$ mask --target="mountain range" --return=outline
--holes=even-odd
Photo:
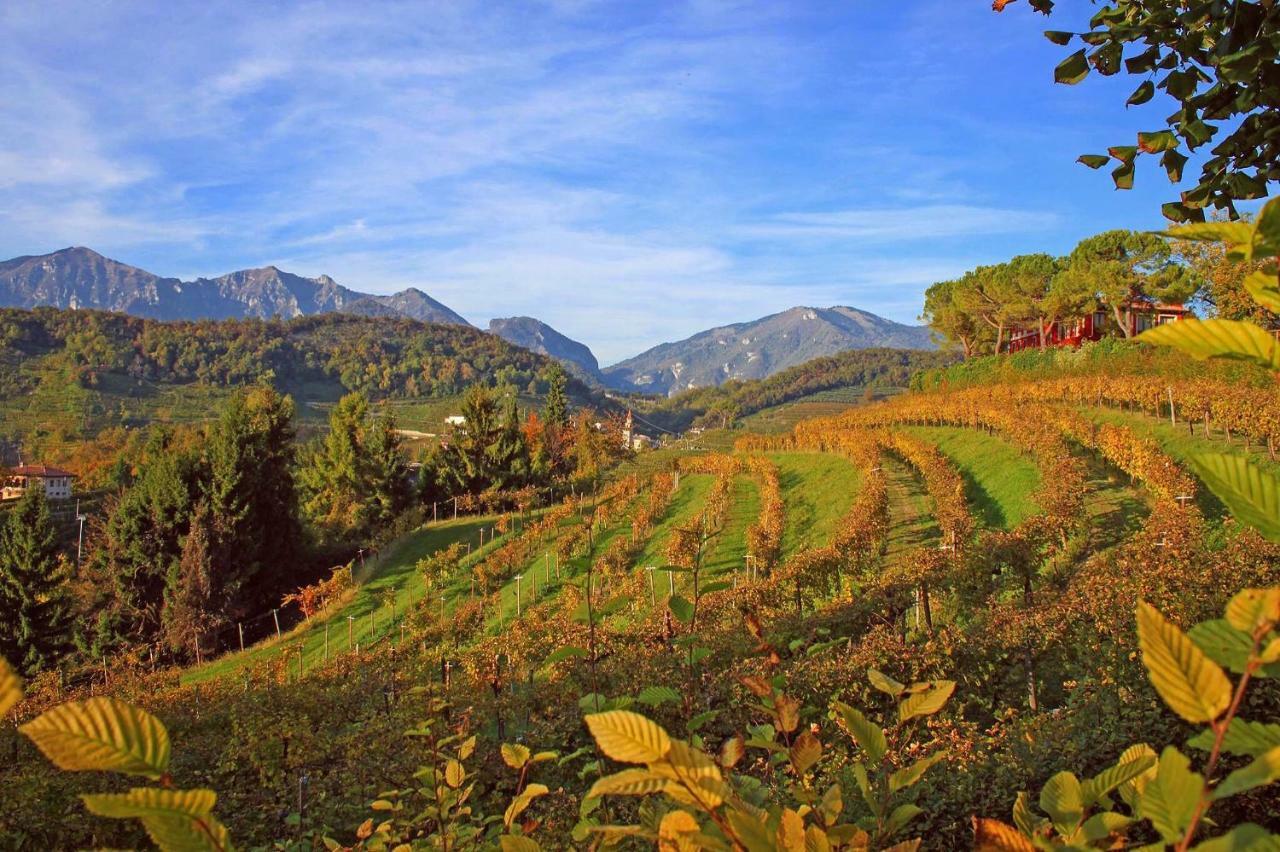
[[[905,325],[850,307],[815,308],[800,306],[753,321],[709,329],[677,342],[662,344],[603,370],[606,385],[619,390],[670,395],[695,388],[718,385],[726,381],[760,379],[821,356],[830,356],[846,350],[879,347],[905,349],[936,349],[927,328]]]
[[[292,317],[329,312],[345,312],[371,316],[401,315],[422,321],[469,325],[463,317],[419,290],[411,288],[392,295],[365,294],[344,287],[325,274],[311,279],[289,273],[272,266],[238,271],[215,278],[200,278],[190,282],[158,276],[145,270],[112,260],[87,248],[74,247],[39,256],[26,256],[0,262],[0,307],[30,308],[43,305],[64,308],[88,308],[119,312],[155,319],[204,319]]]
[[[74,247],[39,256],[26,256],[0,262],[0,307],[31,308],[41,306],[106,310],[159,319],[286,318],[332,312],[377,316],[406,316],[420,321],[471,326],[467,319],[415,287],[389,295],[366,294],[344,287],[325,274],[311,279],[268,266],[188,281],[165,277],[108,258],[87,248]],[[911,349],[934,349],[928,328],[900,324],[852,307],[836,306],[828,308],[797,307],[759,319],[706,330],[681,341],[662,344],[603,370],[590,349],[531,316],[491,319],[488,331],[516,345],[560,360],[573,375],[591,384],[621,391],[668,395],[733,380],[760,379],[815,358],[853,349],[880,347]]]

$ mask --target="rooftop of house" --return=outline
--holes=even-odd
[[[44,464],[23,464],[8,470],[8,475],[13,476],[41,478],[76,477],[74,473]]]

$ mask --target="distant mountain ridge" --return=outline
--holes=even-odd
[[[488,331],[516,345],[534,352],[552,357],[564,364],[568,370],[584,380],[599,386],[605,386],[605,380],[600,371],[598,361],[588,346],[564,335],[544,322],[531,317],[521,316],[506,318],[495,318],[490,321]]]
[[[833,355],[846,350],[881,347],[900,349],[936,349],[927,328],[901,324],[852,307],[815,308],[800,306],[753,321],[710,329],[680,341],[663,344],[602,370],[608,385],[617,390],[673,395],[689,389],[719,385],[725,381],[761,379],[818,357]]]
[[[425,322],[471,325],[465,318],[414,287],[391,295],[365,294],[342,286],[325,274],[313,279],[295,275],[271,266],[237,271],[218,277],[188,281],[158,276],[145,270],[116,261],[85,247],[72,247],[44,255],[19,257],[0,263],[0,307],[30,308],[40,306],[114,311],[158,320],[293,317],[330,312],[342,312],[373,316],[404,316]]]

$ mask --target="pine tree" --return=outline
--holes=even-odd
[[[190,524],[190,529],[184,541],[181,559],[171,572],[166,593],[166,605],[164,613],[164,633],[167,644],[175,651],[187,651],[192,658],[196,657],[195,647],[209,632],[227,623],[227,619],[221,614],[226,597],[222,589],[212,555],[214,548],[212,540],[219,536],[209,528],[215,523],[206,504],[201,503],[195,509]]]
[[[10,512],[0,536],[0,611],[5,614],[0,620],[0,651],[29,675],[51,667],[69,649],[71,637],[71,606],[66,585],[68,566],[59,549],[56,534],[43,488],[35,486],[28,488]]]
[[[545,403],[545,416],[548,423],[558,428],[564,427],[568,421],[568,408],[566,392],[567,384],[567,376],[563,368],[558,363],[552,365],[548,370],[548,376],[549,386]]]
[[[401,440],[393,417],[389,413],[377,420],[370,428],[366,451],[370,498],[369,515],[373,523],[382,524],[389,522],[406,507],[408,496],[408,485],[405,475],[405,466],[401,448]]]

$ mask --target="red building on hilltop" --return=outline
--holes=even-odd
[[[1097,341],[1106,336],[1108,321],[1115,322],[1112,313],[1104,306],[1082,317],[1052,323],[1044,329],[1044,346],[1078,347],[1086,341]],[[1193,315],[1191,310],[1180,304],[1169,304],[1132,299],[1123,310],[1123,318],[1128,327],[1129,336],[1134,336],[1150,328],[1170,322],[1180,321]],[[1040,331],[1034,325],[1014,327],[1001,351],[1014,352],[1041,347]]]

